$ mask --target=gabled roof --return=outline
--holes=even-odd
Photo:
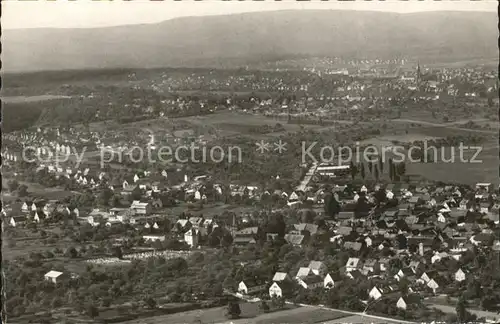
[[[284,237],[285,241],[289,243],[289,244],[298,245],[302,244],[304,239],[304,235],[298,234],[286,234]]]
[[[341,211],[343,212],[339,212],[339,214],[337,216],[338,219],[349,219],[354,218],[354,212],[346,211]]]
[[[344,248],[347,249],[351,249],[356,251],[360,251],[362,247],[362,243],[358,242],[349,242],[349,241],[344,243]]]
[[[324,265],[322,261],[310,261],[308,268],[310,268],[312,270],[320,270],[323,266],[324,268]]]
[[[415,274],[412,268],[411,267],[408,267],[404,268],[400,269],[400,270],[403,274],[405,276],[411,276],[415,275]]]
[[[342,226],[338,228],[335,231],[337,234],[347,236],[345,235],[349,235],[352,231],[352,227]]]
[[[56,278],[62,275],[64,273],[62,272],[52,270],[50,271],[44,275],[46,276],[44,277]]]
[[[354,271],[349,272],[350,276],[351,276],[355,279],[353,280],[357,280],[365,276],[358,270],[354,270]]]
[[[346,267],[357,267],[359,263],[360,259],[359,258],[355,258],[351,257],[352,258],[349,258],[346,264]]]
[[[323,282],[324,279],[320,276],[316,275],[309,275],[301,279],[302,281],[308,285],[311,285],[316,284],[322,282]]]
[[[378,260],[372,259],[367,259],[364,263],[364,267],[374,267],[376,265],[377,261]]]
[[[190,223],[189,220],[184,219],[181,219],[177,220],[176,224],[180,224],[180,226],[184,227],[188,224]]]
[[[297,273],[296,277],[300,278],[308,276],[311,272],[311,269],[307,267],[300,267]]]
[[[312,234],[316,234],[318,230],[318,226],[314,224],[306,223],[301,223],[299,224],[295,224],[293,225],[296,230],[301,231],[307,231],[311,233]]]
[[[250,227],[239,230],[234,234],[236,235],[254,235],[258,233],[258,227]]]
[[[276,272],[272,280],[272,281],[277,282],[284,281],[288,276],[288,274],[284,272]]]

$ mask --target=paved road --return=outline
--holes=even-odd
[[[305,190],[309,183],[316,170],[317,166],[318,166],[317,163],[314,163],[310,169],[309,169],[304,178],[301,182],[297,187],[296,190],[302,191],[306,191]]]

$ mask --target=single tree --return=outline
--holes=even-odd
[[[353,181],[356,176],[358,172],[358,169],[356,165],[355,166],[352,160],[350,163],[350,169],[351,179],[352,177]]]
[[[241,311],[240,306],[238,302],[232,302],[234,301],[230,302],[229,302],[227,307],[226,316],[233,319],[239,318],[241,314]]]
[[[462,323],[466,321],[467,313],[466,306],[466,302],[464,297],[463,296],[459,296],[461,297],[459,298],[455,309],[456,311],[457,318],[459,323]]]
[[[9,191],[13,192],[14,191],[18,189],[19,187],[19,182],[18,184],[17,180],[12,180],[8,182],[8,185]]]
[[[93,319],[97,317],[99,314],[98,308],[91,304],[88,304],[85,309],[85,313]]]
[[[145,297],[144,302],[148,308],[152,309],[156,308],[157,304],[156,300],[150,296],[146,298]]]
[[[392,182],[394,179],[394,165],[392,159],[389,159],[388,163],[389,167],[389,176]]]
[[[18,188],[18,196],[21,197],[26,197],[28,194],[28,187],[25,185],[20,185]]]
[[[260,310],[265,313],[268,313],[270,311],[270,307],[269,306],[266,302],[267,301],[262,300],[260,305],[259,306]]]

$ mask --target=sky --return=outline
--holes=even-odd
[[[383,11],[404,13],[428,11],[442,11],[446,10],[463,11],[485,11],[496,12],[498,3],[494,0],[471,1],[467,0],[419,1],[415,0],[403,1],[354,1],[350,2],[324,1],[298,2],[294,0],[272,1],[226,1],[214,0],[194,1],[190,0],[176,1],[167,0],[163,1],[137,0],[128,1],[118,0],[77,0],[73,1],[63,0],[8,0],[2,2],[2,28],[7,29],[52,27],[57,28],[86,28],[110,26],[154,23],[178,17],[189,16],[219,15],[249,12],[298,9],[351,10]]]

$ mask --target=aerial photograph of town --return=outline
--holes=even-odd
[[[120,323],[135,324],[500,323],[499,31],[496,1],[281,2],[211,1],[9,1],[2,2],[2,169],[2,312],[1,324],[67,324]]]

